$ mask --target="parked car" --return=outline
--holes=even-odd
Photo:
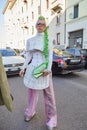
[[[87,49],[80,49],[80,51],[85,61],[85,68],[87,68]]]
[[[4,66],[5,70],[8,76],[9,75],[18,74],[24,62],[24,58],[18,55],[17,54],[14,50],[10,49],[0,49],[0,53],[1,53]]]
[[[85,66],[83,58],[81,56],[77,57],[73,54],[64,49],[65,50],[57,49],[59,48],[54,48],[53,51],[53,57],[52,70],[52,74],[67,74],[73,72],[78,72],[84,70],[84,64]]]
[[[86,53],[82,51],[84,49],[78,48],[69,48],[66,50],[73,54],[77,57],[81,57],[83,60],[85,65],[86,65],[86,62],[85,55],[82,53]],[[85,67],[86,66],[84,66],[84,67]]]

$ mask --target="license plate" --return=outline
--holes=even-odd
[[[8,71],[15,71],[19,69],[17,68],[12,68],[8,69]]]
[[[73,63],[80,62],[80,59],[74,59],[70,61]]]

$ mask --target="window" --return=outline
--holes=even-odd
[[[32,5],[34,1],[32,0],[31,1],[31,5]]]
[[[25,7],[26,5],[26,12],[28,9],[28,3],[26,3]]]
[[[60,22],[60,15],[56,17],[57,19],[57,24],[61,23]]]
[[[40,10],[40,6],[38,6],[38,14],[39,16],[41,11]]]
[[[22,18],[22,22],[24,22],[24,18]]]
[[[23,12],[23,6],[22,8],[22,14]]]
[[[29,22],[29,19],[27,15],[27,22]]]
[[[74,7],[74,18],[78,18],[78,11],[79,7],[80,6],[76,5]]]
[[[46,0],[46,9],[50,8],[49,7],[49,0]]]
[[[32,36],[34,33],[34,26],[32,26]]]
[[[34,20],[34,12],[32,12],[32,20]]]
[[[60,33],[57,33],[57,44],[60,45]]]

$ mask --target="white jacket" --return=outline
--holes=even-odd
[[[27,40],[26,49],[26,57],[25,62],[22,68],[23,69],[27,68],[26,73],[24,77],[24,82],[25,86],[26,86],[33,89],[43,89],[48,87],[49,85],[49,75],[44,77],[41,76],[40,78],[36,79],[34,77],[32,73],[33,70],[36,66],[40,65],[40,64],[45,62],[45,58],[43,53],[44,45],[44,33],[37,33],[36,36],[33,37]],[[49,62],[47,70],[51,71],[52,61],[53,49],[53,45],[51,40],[49,40],[48,49],[49,47],[48,51],[49,49],[49,54],[48,56]],[[32,59],[31,64],[28,65],[28,64],[31,59]]]

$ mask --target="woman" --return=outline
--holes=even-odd
[[[30,121],[35,114],[36,110],[36,107],[38,99],[38,90],[43,90],[44,98],[45,107],[46,115],[46,121],[47,129],[49,130],[53,130],[57,125],[57,117],[55,101],[54,94],[52,79],[51,69],[52,63],[52,54],[53,52],[52,47],[52,43],[50,39],[48,39],[48,37],[46,25],[45,18],[42,16],[41,15],[38,19],[36,24],[37,34],[33,37],[27,40],[26,51],[26,59],[21,71],[19,72],[20,76],[24,76],[24,81],[25,86],[28,87],[28,105],[25,112],[25,116],[24,120],[26,121]],[[34,75],[33,73],[36,68],[37,67],[45,62],[46,66],[46,67],[42,73],[42,75],[38,78],[34,77]],[[26,70],[26,74],[25,72],[25,68]],[[29,64],[27,63],[32,62]]]

